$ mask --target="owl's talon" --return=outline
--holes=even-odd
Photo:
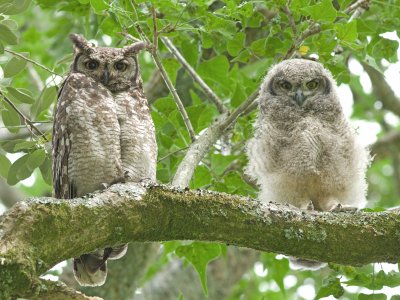
[[[111,184],[106,183],[102,183],[101,185],[101,189],[104,190],[110,187]]]
[[[147,187],[153,185],[155,182],[149,178],[145,178],[140,180],[140,184],[144,186],[145,187]]]
[[[359,209],[357,207],[349,206],[338,203],[329,210],[331,212],[355,212]]]

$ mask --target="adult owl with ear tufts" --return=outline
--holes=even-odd
[[[247,154],[249,161],[246,172],[255,179],[260,187],[259,200],[267,202],[271,201],[290,204],[302,209],[325,211],[337,211],[350,210],[364,207],[367,185],[365,179],[366,170],[370,160],[369,152],[361,145],[358,137],[343,113],[336,91],[336,84],[330,73],[320,63],[303,59],[290,59],[275,65],[268,73],[261,87],[258,99],[259,109],[254,136],[247,144]],[[314,269],[321,267],[321,263],[307,260],[291,258],[293,266]]]
[[[137,57],[138,52],[146,47],[142,42],[120,48],[96,47],[79,35],[73,34],[70,36],[75,48],[74,58],[70,72],[64,81],[60,90],[56,107],[52,138],[53,152],[53,188],[55,197],[65,199],[80,197],[120,181],[131,181],[136,182],[146,179],[156,181],[156,168],[157,148],[154,125],[151,118],[147,100],[143,92],[142,83]],[[105,281],[107,273],[107,260],[120,258],[126,253],[127,245],[112,245],[105,249],[99,249],[74,259],[74,276],[81,285],[92,286],[102,285]]]

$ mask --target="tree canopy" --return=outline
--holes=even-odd
[[[21,285],[13,293],[0,296],[46,297],[37,293],[45,287],[53,299],[82,299],[74,289],[108,299],[202,299],[208,297],[212,299],[318,299],[329,296],[344,299],[398,299],[400,275],[397,265],[381,264],[358,265],[370,262],[395,262],[399,230],[397,212],[380,212],[399,205],[400,185],[400,88],[399,47],[400,1],[348,0],[201,1],[81,0],[62,1],[40,0],[0,0],[0,201],[8,211],[0,219],[0,283],[7,283],[7,272],[20,272],[8,267],[42,263],[30,269],[36,277],[46,272],[67,283],[68,288],[36,278]],[[51,196],[51,130],[58,89],[72,62],[72,45],[68,38],[69,33],[79,33],[98,45],[120,47],[140,39],[149,45],[139,56],[141,72],[157,133],[158,153],[157,182],[176,186],[168,197],[155,191],[161,187],[146,187],[146,205],[161,214],[168,206],[169,226],[181,223],[180,214],[188,213],[195,225],[207,220],[206,210],[218,226],[214,231],[198,228],[191,234],[186,228],[167,234],[156,226],[154,236],[129,234],[129,222],[118,224],[121,236],[128,241],[137,241],[124,259],[110,263],[109,277],[103,288],[81,289],[72,279],[70,266],[49,270],[53,265],[94,245],[73,245],[58,257],[52,256],[51,235],[44,227],[31,227],[33,235],[26,238],[19,217],[34,218],[57,228],[85,211],[85,201],[111,196],[109,191],[64,204],[53,199],[39,198],[16,204],[25,197]],[[364,212],[314,215],[304,212],[306,222],[321,218],[327,232],[335,232],[334,222],[349,224],[360,230],[359,236],[346,227],[342,234],[331,234],[326,242],[343,241],[352,236],[358,242],[364,232],[367,240],[352,244],[355,248],[347,260],[342,252],[323,253],[314,238],[320,228],[301,228],[300,222],[291,232],[275,218],[258,228],[249,216],[274,206],[261,207],[253,200],[236,196],[256,198],[258,189],[243,171],[247,163],[244,151],[245,143],[252,135],[257,109],[257,90],[269,68],[280,61],[294,57],[315,58],[331,71],[338,84],[343,107],[375,157],[368,171],[368,205]],[[280,254],[296,254],[329,262],[329,266],[317,271],[291,270],[287,258]],[[11,235],[32,251],[28,259],[11,264],[10,248],[4,251]],[[278,246],[265,246],[255,235],[270,226],[277,235]],[[211,206],[181,202],[180,193],[190,200],[194,193]],[[301,212],[287,208],[283,208],[282,220],[294,220]],[[224,226],[244,221],[246,227],[237,226],[237,240]],[[126,205],[132,194],[125,196],[115,197],[115,205]],[[225,212],[217,203],[226,196],[226,203],[236,204]],[[239,246],[277,252],[271,253],[225,245],[230,242]],[[145,217],[139,205],[129,212]],[[301,247],[293,244],[293,234],[298,234]],[[191,192],[184,188],[201,189],[214,192]],[[71,244],[67,235],[58,245]],[[375,238],[382,243],[374,247],[369,243]],[[142,242],[166,240],[162,245]],[[118,242],[105,236],[105,243]],[[174,199],[164,204],[156,199]],[[250,229],[246,240],[242,229]],[[241,209],[249,213],[242,220]],[[35,246],[45,253],[34,253]],[[198,241],[173,241],[180,238]],[[67,205],[78,205],[75,211]],[[107,211],[107,204],[98,208]],[[57,217],[66,222],[57,224]]]

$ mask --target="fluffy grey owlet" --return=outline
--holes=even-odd
[[[301,59],[290,59],[275,65],[268,73],[260,89],[258,118],[255,124],[255,135],[247,144],[247,153],[249,161],[246,172],[255,179],[260,187],[259,199],[266,202],[271,201],[290,204],[302,209],[313,209],[321,211],[337,211],[354,208],[362,208],[365,203],[366,187],[365,174],[370,158],[368,152],[360,143],[354,131],[343,113],[336,91],[336,84],[329,71],[317,62]],[[318,268],[322,264],[311,261],[291,258],[292,263],[299,267]]]
[[[63,82],[58,98],[53,129],[53,187],[55,197],[66,199],[82,196],[119,181],[139,181],[145,179],[156,180],[156,166],[157,148],[154,125],[151,118],[147,101],[144,95],[136,54],[145,47],[142,42],[121,48],[96,47],[81,36],[73,34],[70,36],[75,48],[74,60],[69,74]],[[114,246],[97,250],[74,259],[74,276],[80,284],[90,286],[102,285],[105,281],[107,273],[107,259],[118,259],[126,253],[127,245]]]

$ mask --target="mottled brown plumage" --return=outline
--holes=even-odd
[[[357,136],[344,115],[336,91],[336,84],[330,73],[320,63],[301,59],[294,59],[281,62],[270,70],[261,87],[259,98],[259,112],[255,127],[255,136],[247,143],[247,153],[249,160],[247,173],[255,179],[260,187],[259,200],[264,201],[272,201],[290,204],[303,209],[315,209],[321,211],[336,211],[352,207],[360,208],[364,206],[366,190],[365,174],[369,159],[368,151],[360,144]],[[313,263],[302,260],[299,264],[313,267]]]
[[[75,57],[70,73],[62,84],[56,109],[53,131],[53,185],[55,198],[69,199],[87,194],[119,181],[139,181],[145,179],[155,181],[157,149],[154,126],[151,118],[147,100],[144,95],[136,55],[144,46],[143,42],[122,48],[94,47],[81,36],[70,35],[75,47]],[[126,253],[126,244],[85,254],[74,260],[74,274],[80,285],[100,285],[104,283],[107,274],[106,263],[107,259],[118,259]]]

